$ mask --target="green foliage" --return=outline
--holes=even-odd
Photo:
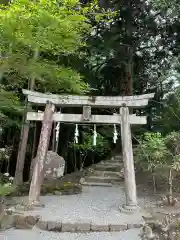
[[[5,161],[3,160],[7,161],[9,158],[11,154],[12,148],[7,146],[4,147],[6,148],[0,148],[0,161]]]
[[[86,16],[91,8],[83,8],[77,0],[50,1],[46,0],[41,1],[15,0],[5,6],[1,5],[0,14],[0,33],[1,37],[0,46],[0,86],[1,90],[0,95],[0,125],[4,127],[9,126],[18,127],[23,109],[19,101],[21,96],[20,89],[26,88],[30,85],[41,92],[62,93],[76,93],[80,94],[89,90],[88,84],[84,82],[83,78],[77,71],[73,69],[71,65],[66,63],[63,59],[73,56],[81,58],[81,54],[80,50],[86,45],[85,40],[91,29],[91,25],[88,22]]]
[[[165,177],[168,181],[169,187],[169,192],[170,196],[172,196],[173,190],[173,179],[174,177],[180,170],[180,134],[179,132],[173,132],[164,137],[159,133],[149,133],[145,134],[144,139],[141,141],[136,153],[136,158],[138,159],[137,164],[139,166],[144,170],[147,171],[151,171],[153,179],[154,188],[154,192],[156,192],[156,181],[155,176],[161,177]]]
[[[19,119],[19,118],[22,114],[23,110],[24,109],[19,100],[19,99],[15,93],[6,91],[2,89],[0,91],[0,125],[1,127],[10,126],[8,127],[12,126],[14,127],[18,125]]]
[[[92,135],[88,133],[84,133],[83,142],[82,144],[75,144],[74,142],[72,146],[76,149],[79,150],[82,155],[87,155],[88,150],[89,151],[97,153],[98,155],[102,155],[109,150],[109,144],[105,137],[104,137],[98,133],[97,132],[96,146],[93,145],[93,137]]]
[[[160,111],[156,113],[156,120],[157,118],[156,124],[160,131],[164,133],[165,134],[167,134],[174,131],[179,131],[180,129],[180,88],[178,87],[171,93],[169,93],[165,100],[162,102]]]
[[[39,49],[45,51],[51,51],[56,54],[61,53],[69,54],[77,51],[79,47],[83,44],[81,33],[86,30],[87,30],[88,26],[86,22],[85,23],[86,18],[80,13],[78,11],[74,15],[74,8],[78,5],[78,1],[63,1],[60,4],[59,1],[46,1],[48,0],[41,1],[15,0],[6,8],[1,11],[1,28],[7,47],[9,47],[9,40],[12,40],[11,44],[19,47],[19,45],[23,47],[26,46],[32,50]]]
[[[2,9],[0,15],[0,27],[1,37],[0,50],[2,55],[0,67],[0,70],[2,74],[18,73],[26,82],[33,78],[37,80],[38,86],[51,92],[55,92],[62,91],[67,92],[80,93],[87,90],[88,86],[83,81],[81,76],[74,70],[69,67],[65,67],[63,63],[58,64],[58,56],[78,54],[78,49],[85,45],[84,37],[85,33],[89,32],[90,26],[87,22],[85,16],[78,10],[74,15],[74,8],[79,5],[78,1],[62,1],[62,4],[57,1],[43,1],[15,0],[7,7]],[[52,61],[43,56],[51,54]]]
[[[156,9],[160,9],[166,11],[170,11],[168,12],[174,15],[178,13],[179,10],[180,12],[180,5],[178,0],[170,0],[172,1],[166,0],[153,0],[153,3]]]
[[[4,173],[6,174],[0,174],[0,197],[2,196],[6,196],[11,194],[15,192],[17,188],[16,186],[12,184],[14,178],[10,176],[9,177],[9,173]],[[8,150],[8,149],[9,148],[5,149]]]
[[[9,177],[9,173],[6,173],[2,175],[1,173],[0,178],[0,196],[6,196],[11,194],[15,192],[17,188],[16,186],[12,184],[12,182],[14,178],[10,176]]]
[[[145,133],[143,137],[140,141],[138,146],[135,152],[135,158],[137,166],[138,166],[144,170],[153,172],[158,169],[164,167],[167,163],[167,159],[169,159],[169,156],[170,154],[167,148],[164,137],[159,133]]]
[[[159,133],[146,133],[143,138],[140,142],[138,147],[135,153],[135,156],[137,167],[139,167],[144,171],[149,171],[153,174],[154,190],[156,190],[155,177],[156,176],[160,177],[164,177],[168,179],[169,185],[169,191],[170,195],[172,195],[173,187],[173,181],[174,173],[176,173],[180,171],[180,137],[180,133],[178,132],[173,132],[164,137]]]
[[[178,155],[180,155],[180,132],[172,132],[166,136],[165,141],[168,148],[171,152],[173,156]]]
[[[21,96],[20,89],[27,88],[32,79],[35,80],[35,89],[42,92],[63,93],[76,93],[80,94],[90,90],[88,83],[96,90],[95,95],[113,95],[130,94],[128,87],[133,82],[133,94],[139,94],[151,91],[156,92],[155,101],[151,101],[148,110],[148,115],[152,122],[148,126],[150,130],[154,122],[158,126],[156,130],[166,134],[173,131],[179,131],[180,121],[180,104],[178,91],[172,93],[169,97],[162,101],[164,93],[169,92],[169,88],[164,86],[165,71],[169,72],[169,67],[172,63],[173,55],[179,56],[179,36],[178,31],[180,27],[178,13],[179,5],[177,0],[170,1],[166,0],[152,0],[153,5],[144,1],[134,0],[133,4],[129,1],[112,1],[110,7],[114,10],[100,8],[97,0],[84,5],[75,0],[50,1],[46,0],[37,1],[15,0],[8,6],[2,7],[0,14],[0,33],[1,37],[0,46],[0,77],[2,92],[0,92],[0,126],[11,125],[17,125],[23,108],[18,103]],[[143,138],[141,143],[146,145],[139,149],[139,161],[149,169],[153,169],[155,164],[159,165],[158,161],[163,162],[165,147],[157,136],[150,140]],[[83,151],[100,151],[103,147],[98,145],[98,138],[96,149],[92,144],[92,138],[89,134],[89,141],[79,148]],[[104,135],[108,136],[107,131],[104,127]],[[151,164],[147,161],[149,157]],[[169,162],[175,158],[170,158]]]
[[[165,139],[166,145],[169,150],[171,154],[171,159],[170,164],[173,170],[178,171],[180,171],[180,133],[178,132],[172,132],[166,136]]]
[[[10,183],[8,183],[4,184],[0,183],[0,196],[7,196],[14,192],[15,192],[16,188],[15,186]]]

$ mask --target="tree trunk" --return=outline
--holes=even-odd
[[[74,162],[73,160],[74,167],[74,171],[77,172],[77,160],[76,155],[77,153],[75,147],[74,148],[74,160],[73,158]],[[74,144],[75,144],[75,143],[74,142]]]
[[[26,120],[25,123],[24,122],[23,127],[20,142],[18,154],[16,166],[16,168],[14,182],[15,185],[19,185],[23,183],[23,175],[24,163],[26,151],[27,142],[28,140],[29,128],[29,124]]]
[[[36,150],[37,136],[37,123],[35,123],[34,136],[33,141],[33,145],[32,152],[31,161],[29,175],[29,180],[33,179],[32,178],[32,175],[33,171],[34,161]]]
[[[169,196],[172,197],[173,191],[172,177],[172,170],[170,167],[169,174]]]
[[[37,136],[37,123],[35,123],[34,132],[33,141],[32,152],[31,161],[34,159],[36,150],[36,146],[37,140],[36,142]]]
[[[94,157],[95,159],[95,154],[93,150],[91,154],[92,160],[92,164],[96,163],[95,162],[94,159],[95,161]]]
[[[53,130],[52,143],[52,151],[55,152],[56,146],[56,122],[54,122],[53,125]]]
[[[39,201],[40,192],[42,183],[43,183],[44,173],[44,164],[46,157],[48,149],[50,138],[52,128],[53,120],[53,116],[55,108],[55,106],[53,104],[49,103],[47,103],[44,115],[41,132],[38,148],[36,158],[36,162],[34,168],[32,179],[30,187],[29,196],[29,203],[30,205],[34,204]]]
[[[60,130],[60,126],[62,125],[59,125],[59,132],[57,138],[55,142],[55,151],[57,154],[59,146],[59,142]]]
[[[87,157],[87,153],[85,153],[85,154],[81,156],[80,154],[80,160],[81,158],[80,162],[81,160],[80,165],[80,172],[83,172],[85,163]]]
[[[155,195],[157,193],[156,182],[156,178],[154,174],[152,175],[153,185],[153,191]]]
[[[26,118],[27,110],[29,106],[28,101],[26,96],[26,100],[25,102],[26,106],[26,110],[24,114],[23,124],[22,126],[21,133],[21,137],[19,147],[17,160],[16,167],[14,182],[14,184],[19,185],[23,183],[23,172],[25,159],[27,143],[28,141],[28,137],[30,125],[29,121],[26,120]],[[30,90],[34,90],[35,83],[35,79],[36,78],[32,77],[29,84],[29,88]],[[34,59],[37,59],[39,55],[39,51],[37,49],[34,53]]]

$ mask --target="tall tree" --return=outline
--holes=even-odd
[[[127,95],[131,93],[133,87],[133,92],[138,94],[144,92],[160,89],[161,87],[161,76],[165,68],[166,70],[172,59],[171,57],[173,42],[178,40],[178,36],[174,34],[179,23],[179,19],[172,20],[169,16],[164,15],[162,11],[157,11],[149,1],[142,1],[138,0],[134,1],[113,1],[112,8],[116,9],[116,13],[115,15],[109,24],[96,24],[94,33],[89,40],[91,44],[90,54],[87,65],[91,70],[94,70],[95,79],[94,84],[102,94],[116,94]]]
[[[36,89],[41,88],[41,91],[60,92],[73,92],[80,93],[87,90],[88,86],[83,81],[80,75],[72,69],[63,65],[58,56],[78,54],[78,48],[84,45],[84,33],[89,30],[89,25],[85,22],[86,19],[83,15],[81,9],[78,10],[79,2],[75,0],[63,1],[60,3],[56,1],[51,2],[47,0],[41,1],[15,0],[6,7],[2,7],[0,15],[1,22],[0,23],[1,41],[0,45],[1,57],[1,66],[0,64],[1,79],[8,75],[12,75],[19,76],[19,80],[23,81],[22,87],[27,86],[31,89]],[[21,138],[16,170],[15,179],[15,184],[22,184],[23,178],[22,180],[26,146],[29,129],[29,123],[25,121]]]

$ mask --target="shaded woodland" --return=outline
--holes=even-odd
[[[26,150],[23,177],[24,181],[28,180],[31,160],[35,157],[42,123],[28,123],[25,119],[26,110],[30,107],[22,94],[22,89],[30,89],[46,93],[67,94],[85,94],[95,96],[119,96],[137,95],[155,92],[155,97],[144,111],[133,109],[134,113],[148,116],[148,125],[141,127],[133,128],[133,145],[143,144],[144,133],[152,133],[151,138],[155,139],[153,133],[161,132],[163,138],[174,132],[179,132],[180,110],[179,79],[180,67],[179,63],[180,45],[179,31],[180,27],[180,10],[175,0],[170,4],[166,4],[162,1],[143,1],[139,0],[129,1],[122,0],[102,1],[65,1],[48,4],[45,0],[44,7],[40,10],[40,1],[21,0],[12,2],[2,1],[0,16],[1,17],[0,30],[1,37],[0,48],[1,53],[0,76],[0,148],[7,150],[6,158],[2,151],[1,173],[9,172],[14,177],[18,155],[18,151],[24,131],[29,131],[29,135]],[[79,126],[80,133],[79,142],[80,147],[73,146],[75,125],[61,123],[58,148],[57,152],[67,161],[67,173],[80,170],[82,155],[85,160],[84,166],[88,166],[105,158],[115,151],[121,152],[120,133],[118,128],[119,138],[117,145],[113,144],[113,126],[97,126],[97,131],[100,136],[99,144],[95,148],[90,144],[93,132],[93,126]],[[109,112],[117,112],[117,109],[93,109],[94,113],[105,114]],[[80,113],[83,109],[73,108],[61,109],[63,113]],[[53,141],[54,136],[53,130],[49,149],[54,149]],[[179,138],[174,139],[178,147],[179,145]],[[180,153],[176,152],[175,157]],[[150,151],[154,151],[151,147]]]

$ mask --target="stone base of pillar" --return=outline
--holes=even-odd
[[[44,204],[39,201],[32,201],[34,202],[29,202],[29,203],[31,206],[37,208],[35,207],[39,208],[43,208],[46,206]]]
[[[119,206],[119,210],[123,213],[129,213],[129,214],[137,212],[140,210],[140,207],[136,205],[130,205],[132,206],[124,205],[123,206]]]

